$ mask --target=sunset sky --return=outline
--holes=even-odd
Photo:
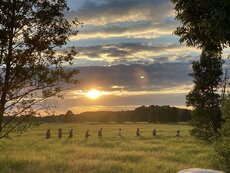
[[[71,38],[67,46],[77,46],[80,52],[74,61],[74,66],[81,71],[77,78],[81,81],[81,85],[65,92],[65,99],[57,101],[57,112],[64,113],[68,110],[78,113],[86,111],[109,110],[125,110],[134,108],[143,105],[153,105],[151,104],[185,107],[185,95],[192,89],[192,79],[188,75],[191,70],[191,62],[198,59],[200,51],[194,48],[187,47],[179,44],[179,37],[172,34],[176,27],[180,25],[174,18],[174,12],[172,3],[168,0],[67,0],[71,10],[65,15],[69,19],[74,19],[76,16],[84,24],[76,38]],[[93,88],[97,95],[94,99],[86,93]]]

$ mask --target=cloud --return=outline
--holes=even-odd
[[[82,6],[75,10],[66,13],[66,17],[71,20],[77,17],[84,23],[84,27],[79,29],[79,33],[77,37],[72,37],[71,40],[83,39],[102,38],[127,37],[128,38],[156,38],[162,36],[160,35],[172,34],[173,30],[178,26],[178,22],[175,21],[173,14],[173,10],[171,2],[168,0],[127,0],[108,0],[100,1],[85,0]]]
[[[171,17],[170,17],[158,22],[150,21],[138,21],[134,22],[116,23],[101,25],[100,26],[94,25],[89,25],[79,29],[79,33],[77,37],[72,37],[71,40],[82,39],[103,38],[119,37],[134,38],[146,38],[146,39],[159,37],[163,35],[168,35],[172,34],[175,29],[179,24]]]
[[[128,65],[99,66],[79,67],[80,73],[77,77],[81,80],[80,86],[72,89],[65,92],[63,101],[58,101],[58,111],[63,113],[70,109],[77,113],[90,110],[121,110],[133,109],[138,106],[155,104],[162,105],[172,105],[181,107],[185,105],[185,95],[192,89],[192,80],[187,74],[191,72],[190,63],[181,62],[173,63],[166,62],[168,63],[154,63],[147,65],[136,64]],[[92,100],[86,97],[86,93],[93,88],[106,93],[96,100]]]
[[[190,63],[177,63],[155,63],[148,65],[133,64],[131,65],[117,65],[105,67],[101,66],[101,67],[97,66],[93,67],[94,66],[86,67],[79,67],[80,73],[78,76],[82,82],[80,88],[82,90],[86,89],[97,88],[101,90],[113,92],[111,91],[129,91],[127,92],[134,91],[159,91],[172,90],[176,91],[174,87],[183,86],[182,90],[186,90],[185,87],[191,85],[191,78],[189,78],[188,73],[190,73]],[[113,87],[115,86],[121,86],[119,87]]]
[[[105,65],[128,64],[150,64],[156,62],[162,62],[160,63],[169,62],[190,62],[196,59],[199,53],[199,51],[195,49],[176,44],[154,44],[132,43],[122,43],[120,44],[101,45],[95,46],[78,48],[80,49],[78,57],[82,59],[80,59],[76,58],[76,61],[80,62],[82,66],[83,65],[87,66],[93,62],[95,65],[99,65],[99,63]],[[85,60],[82,63],[81,60]]]
[[[178,37],[172,35],[172,33],[179,24],[174,18],[174,14],[173,7],[170,0],[79,0],[79,4],[74,0],[68,0],[72,7],[70,12],[65,15],[69,19],[78,18],[84,23],[84,27],[79,29],[79,36],[70,38],[70,43],[66,46],[73,45],[79,45],[79,55],[74,59],[76,68],[80,69],[80,73],[77,77],[81,80],[81,85],[71,90],[65,92],[65,99],[58,104],[58,111],[66,112],[69,108],[76,113],[89,110],[121,110],[132,109],[139,106],[154,104],[163,105],[167,104],[177,106],[185,106],[185,95],[192,89],[192,80],[188,75],[191,71],[191,61],[196,60],[201,51],[194,48],[190,48],[179,44]],[[85,93],[93,87],[105,93],[101,98],[95,100],[91,100],[85,96]]]
[[[149,20],[153,20],[157,22],[163,18],[172,14],[172,3],[168,0],[160,0],[162,1],[156,0],[107,0],[100,4],[96,1],[86,0],[84,4],[79,8],[70,12],[65,15],[69,18],[77,17],[81,20],[86,24],[105,25],[103,24],[118,22],[134,21]]]

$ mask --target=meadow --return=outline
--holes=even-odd
[[[32,128],[22,134],[12,133],[9,139],[0,140],[0,173],[174,173],[180,170],[190,168],[214,168],[212,163],[213,153],[211,145],[206,142],[197,140],[189,135],[190,126],[186,125],[178,124],[171,125],[167,124],[145,124],[143,123],[129,124],[65,124],[49,123],[51,124],[42,124],[41,126]],[[57,128],[62,128],[64,133],[62,139],[57,138]],[[51,128],[51,139],[44,139],[47,128]],[[97,130],[102,127],[103,129],[103,138],[97,137]],[[74,135],[72,139],[68,139],[68,132],[72,127],[74,131]],[[135,136],[136,128],[140,128],[143,136],[137,137]],[[83,136],[88,128],[91,136],[87,139]],[[157,136],[153,137],[151,132],[153,128],[157,128]],[[122,128],[122,138],[117,135],[118,128]],[[178,128],[181,132],[181,137],[174,137]]]

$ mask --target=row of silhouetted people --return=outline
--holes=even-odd
[[[63,131],[62,133],[62,128],[59,128],[58,131],[58,138],[61,139],[62,137]],[[46,139],[47,139],[51,138],[51,133],[50,131],[52,130],[48,129],[46,133]],[[104,129],[100,128],[98,131],[98,137],[102,137],[102,130]],[[139,128],[137,128],[136,132],[136,136],[141,136],[141,132]],[[69,134],[69,138],[73,138],[73,129],[70,129]],[[90,136],[89,131],[90,130],[86,130],[85,134],[85,138],[88,138]],[[120,127],[118,130],[118,136],[122,137],[122,130]],[[156,129],[153,129],[152,131],[152,135],[155,136],[157,135]],[[180,137],[180,131],[179,129],[176,133],[176,136],[179,137]]]

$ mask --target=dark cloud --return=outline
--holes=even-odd
[[[106,54],[112,57],[125,57],[129,55],[134,54],[138,52],[145,51],[162,51],[162,49],[167,49],[181,47],[177,45],[151,45],[139,43],[122,43],[120,44],[106,45],[102,45],[89,47],[85,47],[80,49],[80,54],[86,55],[91,58],[97,58],[101,56],[102,54]]]
[[[87,23],[91,23],[93,21],[97,23],[111,23],[121,21],[137,21],[148,18],[155,19],[153,20],[157,21],[163,17],[169,15],[172,10],[172,5],[169,0],[114,0],[107,0],[100,4],[98,2],[87,0],[80,8],[67,14],[68,18],[76,17],[76,16]]]
[[[188,73],[190,73],[189,63],[154,63],[149,65],[140,65],[135,64],[131,65],[119,65],[107,67],[100,67],[96,66],[86,67],[80,67],[80,73],[79,77],[82,81],[82,88],[101,87],[106,90],[112,90],[112,86],[124,86],[126,91],[157,91],[169,88],[185,85],[191,85],[191,78],[189,78]]]
[[[80,48],[80,54],[78,55],[82,56],[87,57],[93,60],[94,59],[100,59],[108,62],[112,65],[113,64],[150,64],[154,62],[182,62],[187,61],[185,62],[190,62],[196,58],[192,55],[188,55],[188,53],[192,54],[193,53],[190,49],[190,53],[187,49],[187,48],[177,44],[154,44],[132,43],[122,43],[120,44],[103,45],[87,47]],[[178,50],[182,52],[178,53]]]

